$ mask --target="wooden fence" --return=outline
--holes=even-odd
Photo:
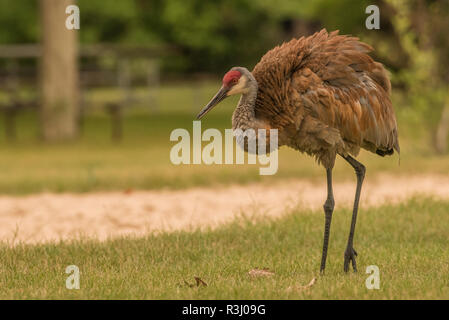
[[[168,47],[130,47],[100,44],[80,47],[79,56],[81,60],[79,74],[81,98],[80,103],[80,130],[82,130],[83,119],[87,113],[95,108],[99,108],[110,115],[111,123],[111,137],[115,142],[122,138],[123,110],[141,101],[153,109],[157,109],[157,100],[150,95],[150,88],[157,88],[160,83],[160,69],[159,60],[163,56],[176,54],[176,49]],[[7,141],[15,141],[17,137],[16,118],[19,113],[29,109],[37,110],[39,106],[38,79],[38,62],[33,62],[31,66],[18,62],[22,59],[37,60],[41,57],[41,46],[33,44],[0,46],[0,61],[5,67],[0,69],[0,89],[7,97],[6,101],[0,102],[0,112],[3,113],[5,133]],[[121,98],[100,103],[89,102],[88,91],[98,87],[109,87],[118,88]],[[144,85],[148,88],[146,97],[135,97],[133,87],[137,82],[140,86]],[[27,98],[20,97],[20,89],[27,85],[34,89],[34,94]],[[140,61],[139,74],[137,77],[131,65],[136,61]],[[108,60],[108,66],[100,65],[102,60]]]

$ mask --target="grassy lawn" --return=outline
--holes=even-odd
[[[60,144],[44,144],[37,139],[37,119],[35,114],[24,114],[18,120],[18,142],[9,145],[5,140],[4,132],[0,130],[0,194],[25,194],[44,191],[62,192],[66,191],[81,192],[97,190],[183,188],[200,185],[204,186],[216,184],[243,183],[258,181],[269,183],[275,179],[298,177],[324,179],[324,170],[315,164],[312,158],[287,148],[281,148],[279,156],[279,168],[276,176],[259,176],[259,165],[188,165],[174,166],[169,159],[170,149],[176,143],[169,140],[170,132],[176,128],[187,128],[191,133],[194,116],[213,94],[219,84],[208,83],[200,85],[176,85],[164,86],[152,94],[158,102],[157,108],[152,110],[147,106],[139,105],[125,113],[123,142],[114,143],[110,140],[110,118],[105,114],[97,111],[89,114],[85,121],[81,138],[75,142]],[[449,156],[437,156],[432,153],[428,136],[422,126],[420,118],[416,118],[411,111],[397,106],[402,154],[400,167],[397,156],[383,158],[363,151],[359,159],[366,165],[370,176],[385,172],[403,175],[418,173],[449,173]],[[239,98],[233,97],[226,100],[202,121],[203,129],[213,127],[220,129],[230,128],[232,112]],[[338,161],[334,173],[335,179],[353,179],[352,168],[342,161]],[[118,98],[116,91],[107,91],[92,92],[92,102]]]
[[[22,245],[12,248],[3,243],[0,247],[0,298],[58,298],[81,299],[85,298],[214,299],[320,299],[324,298],[345,299],[432,299],[449,297],[449,252],[447,248],[447,239],[449,203],[428,199],[415,199],[401,205],[367,209],[361,208],[355,238],[355,247],[359,254],[358,263],[359,273],[346,275],[343,271],[343,255],[350,222],[350,211],[337,209],[334,215],[326,275],[321,278],[318,274],[322,241],[323,213],[303,211],[299,208],[278,220],[263,219],[255,223],[243,218],[236,222],[210,231],[187,232],[153,235],[140,239],[127,238],[103,242],[87,241],[29,246]],[[80,290],[67,290],[65,268],[73,263],[80,268]],[[365,281],[368,276],[365,272],[367,265],[377,265],[380,270],[380,290],[368,290],[365,286]],[[254,268],[267,268],[275,272],[272,277],[251,278],[247,273]],[[184,282],[194,283],[193,276],[198,276],[207,283],[207,287],[187,287]],[[317,283],[306,290],[288,288],[307,284],[313,277],[317,277]]]

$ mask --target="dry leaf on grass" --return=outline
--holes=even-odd
[[[274,272],[270,271],[268,268],[264,268],[262,269],[253,269],[248,272],[249,275],[253,277],[274,276]]]
[[[194,278],[195,280],[195,284],[191,284],[189,283],[185,280],[183,280],[185,285],[186,286],[191,288],[196,287],[204,286],[205,288],[207,285],[207,283],[200,278],[195,276]]]
[[[205,286],[207,286],[207,283],[202,280],[202,279],[198,277],[194,277],[194,278],[196,282],[196,286],[199,287],[200,285]]]

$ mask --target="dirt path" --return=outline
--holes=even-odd
[[[259,184],[213,188],[194,188],[186,190],[176,191],[103,192],[84,194],[42,194],[20,197],[0,196],[0,241],[33,243],[80,237],[94,237],[101,240],[115,236],[130,234],[141,235],[151,231],[167,231],[200,227],[213,227],[230,221],[243,213],[256,216],[264,215],[274,217],[282,215],[290,209],[296,207],[303,208],[320,209],[326,196],[325,180],[319,184],[301,180],[290,180],[269,185]],[[431,195],[435,197],[449,199],[449,176],[426,175],[409,177],[378,176],[366,180],[362,191],[361,207],[374,206],[387,202],[396,203],[403,201],[415,195]],[[351,207],[355,188],[355,181],[334,183],[336,206]]]

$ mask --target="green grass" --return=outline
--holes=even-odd
[[[244,183],[259,181],[269,183],[273,180],[296,177],[300,178],[323,179],[324,170],[315,164],[313,159],[285,147],[281,148],[279,158],[279,170],[275,176],[259,176],[259,165],[188,165],[174,166],[169,159],[170,148],[176,143],[169,141],[170,132],[176,128],[185,128],[191,131],[194,116],[213,94],[218,85],[205,83],[197,89],[197,84],[162,86],[159,91],[152,92],[158,102],[157,110],[150,111],[140,104],[127,112],[124,122],[124,139],[119,143],[112,143],[110,137],[110,121],[108,116],[97,111],[92,113],[86,118],[82,136],[77,141],[60,144],[49,144],[38,141],[37,116],[31,113],[24,114],[18,120],[18,142],[9,145],[3,136],[4,132],[0,129],[0,194],[26,194],[45,191],[62,192],[85,192],[97,190],[181,188],[219,184]],[[367,167],[370,177],[378,173],[388,172],[400,175],[406,175],[418,173],[439,173],[446,174],[449,170],[449,156],[437,156],[432,153],[428,136],[419,121],[411,111],[397,106],[402,153],[400,167],[397,156],[384,158],[365,152],[361,152],[360,159]],[[233,97],[226,100],[210,113],[202,122],[203,129],[213,127],[222,130],[231,126],[231,115],[239,97]],[[353,177],[352,168],[338,160],[334,173],[336,181]],[[117,91],[99,90],[92,93],[92,101],[100,101],[116,99]]]
[[[447,239],[449,203],[430,199],[415,199],[397,206],[385,205],[379,208],[361,209],[356,232],[355,247],[359,254],[358,261],[359,273],[344,274],[342,268],[344,251],[351,215],[348,210],[337,209],[334,214],[326,275],[321,278],[318,274],[322,242],[323,214],[299,209],[278,220],[261,219],[255,223],[243,218],[232,224],[223,226],[215,230],[152,235],[139,239],[126,238],[101,242],[93,241],[10,247],[5,244],[0,245],[0,298],[39,299],[56,298],[81,299],[139,298],[160,299],[337,299],[447,299],[449,295],[449,252],[447,248]],[[80,290],[67,290],[65,268],[73,264],[77,265],[81,272]],[[380,270],[380,290],[368,290],[365,286],[365,281],[368,276],[365,272],[367,265],[377,265]],[[273,277],[252,279],[248,275],[249,269],[266,267],[275,272]],[[193,276],[198,276],[208,283],[207,287],[190,288],[184,285],[184,280],[193,283]],[[318,278],[316,284],[308,290],[289,291],[287,287],[306,284],[314,277]]]

